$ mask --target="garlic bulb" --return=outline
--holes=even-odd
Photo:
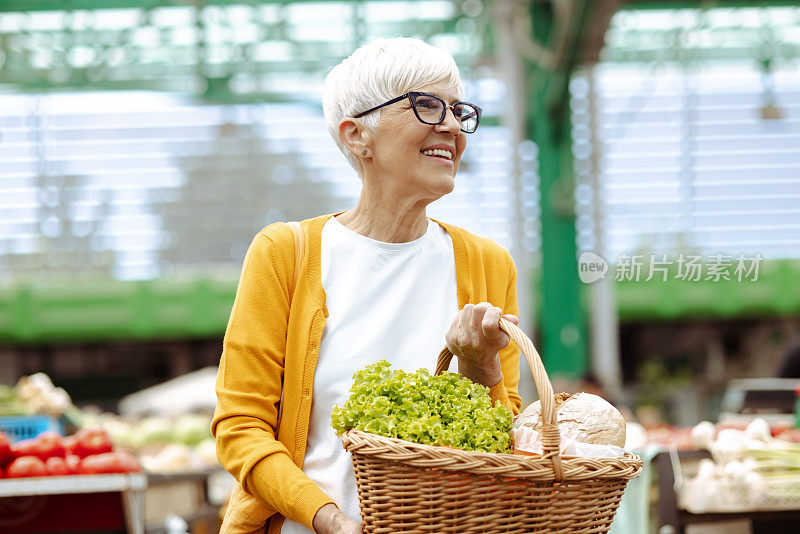
[[[692,428],[691,433],[691,439],[694,446],[699,449],[710,449],[714,441],[716,430],[715,425],[712,423],[707,421],[703,421]]]
[[[558,426],[562,438],[568,438],[579,442],[624,447],[626,439],[626,426],[624,418],[617,409],[599,396],[582,392],[574,395],[562,393],[555,396]],[[541,432],[541,404],[538,400],[529,406],[514,419],[513,427],[527,426]]]
[[[745,431],[746,436],[752,440],[763,442],[768,442],[772,440],[769,424],[762,418],[756,418],[750,422]]]
[[[699,481],[707,482],[717,477],[717,464],[712,460],[705,458],[700,460],[697,477],[695,478]]]
[[[729,482],[737,484],[744,484],[747,472],[747,467],[740,462],[733,460],[724,465],[724,474]]]

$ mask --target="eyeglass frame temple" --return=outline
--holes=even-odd
[[[353,118],[359,118],[371,112],[381,108],[395,103],[407,98],[412,94],[409,92],[386,102],[363,112],[353,115]]]
[[[416,109],[416,104],[411,98],[412,94],[428,96],[439,99],[444,105],[444,112],[441,120],[434,125],[442,124],[444,122],[446,115],[446,110],[450,109],[454,111],[454,105],[449,105],[442,99],[438,96],[431,93],[420,92],[416,91],[411,91],[372,108],[354,115],[353,118],[359,118],[371,112],[391,104],[401,101],[406,98],[409,98],[413,110],[418,119],[425,124],[431,124],[422,121]],[[476,124],[475,128],[472,132],[468,132],[462,129],[460,130],[466,133],[473,133],[477,128],[479,124],[482,112],[481,108],[469,102],[463,101],[459,101],[455,103],[467,104],[476,110]]]

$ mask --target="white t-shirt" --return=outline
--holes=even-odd
[[[355,479],[350,456],[329,424],[333,405],[341,405],[347,400],[355,372],[380,359],[387,359],[393,367],[410,371],[425,368],[434,371],[438,354],[445,345],[445,334],[458,310],[455,263],[452,240],[447,232],[433,221],[428,221],[427,233],[414,241],[403,243],[387,243],[374,240],[350,230],[333,217],[323,227],[321,238],[321,275],[329,316],[323,333],[315,375],[308,438],[303,470],[351,518],[360,521]],[[281,534],[306,534],[311,531],[299,524],[287,519],[282,526]],[[450,369],[457,368],[454,358]]]

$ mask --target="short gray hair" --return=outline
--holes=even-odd
[[[391,38],[375,40],[360,47],[330,71],[325,80],[323,95],[323,110],[329,133],[355,170],[362,174],[359,160],[347,149],[338,136],[339,123],[345,118],[366,110],[405,93],[434,83],[445,82],[462,97],[464,92],[463,84],[455,61],[449,52],[413,38]],[[371,132],[379,123],[381,109],[360,118]]]

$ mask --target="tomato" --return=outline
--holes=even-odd
[[[66,452],[60,434],[53,431],[48,431],[41,434],[36,438],[20,441],[13,446],[13,451],[16,457],[27,456],[34,456],[44,461],[51,457],[64,457]]]
[[[0,432],[0,468],[2,468],[13,460],[15,456],[10,443],[9,439],[4,433]]]
[[[112,454],[116,454],[118,458],[119,465],[123,472],[140,472],[141,468],[138,462],[135,457],[127,452],[123,451],[117,451]]]
[[[38,449],[35,439],[26,439],[28,440],[23,440],[16,443],[12,446],[13,453],[16,458],[24,456],[38,456]]]
[[[65,459],[65,464],[70,475],[82,474],[81,463],[81,459],[76,455],[68,454]]]
[[[62,442],[65,448],[67,456],[74,454],[74,450],[77,442],[78,437],[76,433],[63,438]]]
[[[8,478],[35,477],[47,476],[47,469],[45,464],[40,458],[33,456],[21,456],[16,459],[8,466],[7,473]]]
[[[74,440],[70,438],[69,443],[72,447],[69,452],[83,458],[93,455],[108,453],[113,451],[113,445],[109,436],[105,430],[99,427],[86,427],[76,432]]]
[[[48,475],[53,476],[64,476],[70,474],[65,460],[64,458],[54,456],[47,459],[46,464],[47,471]]]
[[[122,451],[114,451],[116,452],[105,453],[89,456],[85,458],[81,461],[81,470],[83,474],[98,474],[117,473],[138,472],[141,470],[137,462],[129,453]]]
[[[88,456],[81,460],[81,474],[102,474],[115,472],[113,471],[112,458],[108,455],[111,453],[105,453],[101,454]]]
[[[63,437],[58,432],[52,431],[47,431],[37,436],[36,440],[39,452],[39,457],[44,460],[48,458],[55,457],[65,458],[66,452],[63,442]]]

